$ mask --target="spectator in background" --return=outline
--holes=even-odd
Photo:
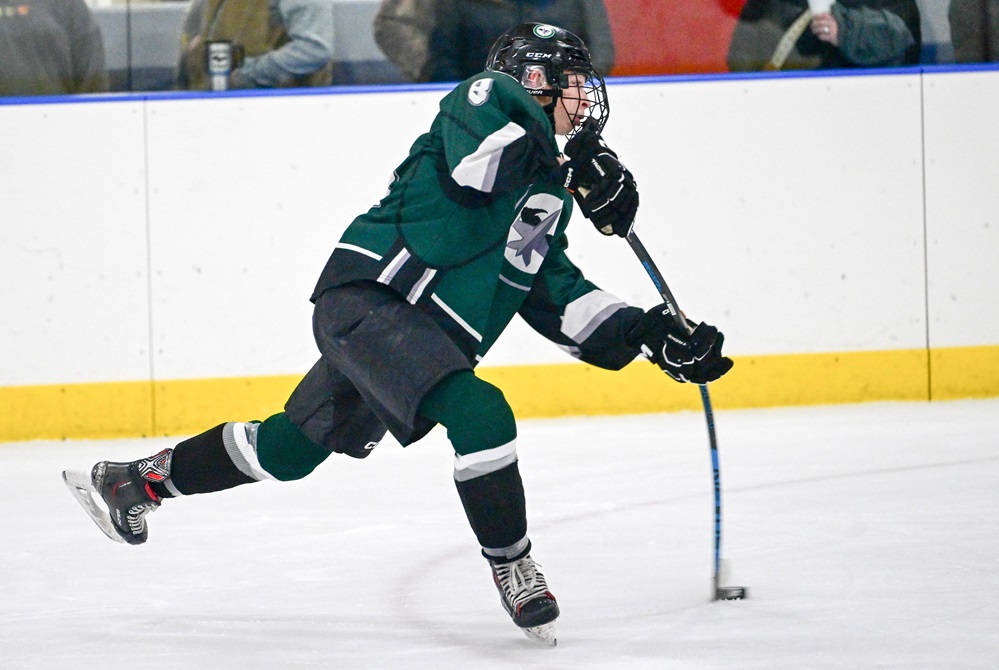
[[[606,8],[602,0],[438,0],[435,26],[431,35],[428,58],[428,67],[431,81],[461,81],[481,71],[493,42],[510,27],[527,22],[541,22],[556,25],[577,35],[588,45],[594,69],[602,76],[608,75],[614,63],[615,51]]]
[[[109,80],[106,71],[103,38],[90,10],[83,0],[0,0],[0,96],[47,95],[102,92],[109,90]]]
[[[999,60],[999,0],[951,0],[948,13],[951,31],[951,39],[954,49],[956,62],[961,63],[993,62]]]
[[[438,0],[381,0],[373,24],[373,34],[375,41],[386,56],[387,60],[396,66],[406,79],[416,82],[425,82],[430,80],[429,62],[429,44],[437,13]]]
[[[748,0],[741,12],[729,46],[728,64],[731,71],[752,71],[786,69],[818,69],[896,66],[918,64],[921,47],[920,15],[916,0],[841,0],[833,4],[829,10],[812,15],[808,0]]]
[[[211,41],[230,40],[244,56],[229,76],[229,88],[239,89],[308,86],[329,86],[332,82],[333,13],[332,0],[193,0],[184,21],[178,79],[179,88],[206,90],[210,88],[205,62],[205,43]]]

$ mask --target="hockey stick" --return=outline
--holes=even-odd
[[[747,587],[720,586],[722,519],[720,470],[716,435],[712,407],[707,385],[702,383],[699,387],[707,424],[713,473],[715,514],[714,527],[714,560],[713,583],[713,600],[736,600],[746,598],[748,594]],[[676,301],[659,270],[644,246],[633,230],[626,237],[629,244],[655,285],[666,305],[667,309],[678,325],[686,329],[689,328],[679,309]]]

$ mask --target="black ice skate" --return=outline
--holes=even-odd
[[[112,540],[132,544],[140,544],[146,541],[148,534],[145,516],[160,506],[160,498],[153,490],[149,483],[163,481],[169,477],[173,450],[165,449],[156,455],[129,463],[119,463],[103,461],[96,464],[89,475],[79,471],[63,471],[63,479],[73,495],[102,531]],[[95,501],[95,494],[101,498],[106,506],[106,510]]]
[[[528,637],[554,647],[557,644],[554,623],[559,615],[559,609],[555,598],[549,591],[544,577],[528,553],[518,560],[504,563],[490,562],[496,586],[500,594],[502,604],[516,625],[521,628]]]

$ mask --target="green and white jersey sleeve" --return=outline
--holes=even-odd
[[[563,233],[555,239],[529,294],[519,311],[522,318],[538,332],[580,360],[606,369],[617,370],[631,362],[639,353],[637,346],[628,341],[627,334],[637,323],[643,313],[642,309],[627,305],[623,300],[588,281],[566,255],[567,239]]]
[[[556,174],[558,152],[549,121],[536,102],[525,107],[525,90],[511,77],[501,73],[483,73],[462,86],[441,105],[440,130],[449,174],[457,185],[485,194],[499,194],[509,192],[541,178],[552,179]]]
[[[330,287],[360,280],[381,282],[432,316],[473,363],[482,358],[519,310],[545,336],[567,347],[584,360],[612,367],[622,358],[632,359],[634,351],[605,356],[597,349],[623,347],[623,343],[603,336],[624,304],[604,298],[564,256],[564,237],[572,209],[572,198],[560,184],[557,146],[551,124],[540,105],[513,79],[505,74],[485,72],[464,82],[441,100],[440,110],[429,131],[416,140],[408,156],[396,170],[388,193],[378,204],[352,222],[337,245],[315,289],[313,300]],[[563,329],[552,326],[552,319],[569,324]]]

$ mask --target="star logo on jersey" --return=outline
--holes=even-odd
[[[506,259],[515,267],[525,273],[536,274],[549,250],[548,236],[552,235],[561,213],[562,207],[561,199],[548,194],[537,194],[528,200],[520,211],[510,230],[505,252]]]
[[[531,265],[534,253],[538,254],[543,258],[547,253],[549,246],[547,239],[547,235],[557,220],[558,212],[551,214],[542,209],[524,207],[518,220],[514,223],[513,230],[521,236],[520,240],[508,242],[507,247],[515,250],[515,256],[522,257],[526,266]]]

